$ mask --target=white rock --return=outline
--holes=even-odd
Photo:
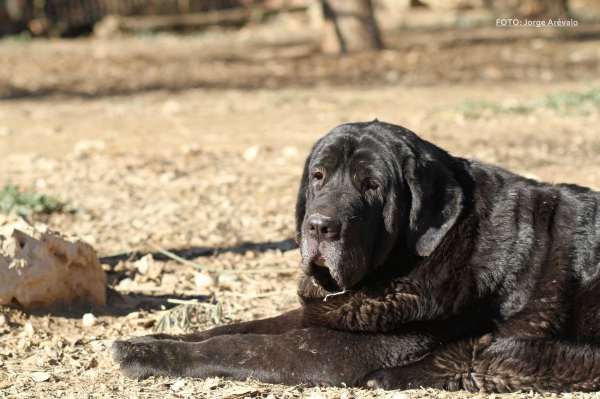
[[[26,323],[24,327],[24,330],[28,338],[32,338],[34,336],[35,332],[35,330],[32,324],[30,323]]]
[[[91,313],[87,313],[83,315],[82,321],[82,325],[85,327],[90,327],[95,325],[97,321],[96,317],[92,314]]]
[[[143,275],[147,274],[153,266],[154,262],[154,258],[153,258],[152,254],[147,254],[135,263],[138,272]]]
[[[49,373],[41,371],[35,371],[31,373],[30,372],[29,378],[36,382],[42,382],[47,381],[53,376]]]
[[[185,386],[186,382],[185,380],[177,380],[170,388],[171,390],[176,392],[179,391]]]
[[[23,308],[45,308],[55,304],[70,302],[76,298],[90,304],[106,305],[106,276],[92,247],[77,237],[65,235],[51,230],[41,223],[34,227],[21,220],[0,226],[0,305],[20,304]]]
[[[8,321],[6,315],[2,314],[0,314],[0,327],[3,327],[7,325],[8,323]]]
[[[197,274],[194,279],[196,287],[201,288],[207,288],[215,285],[215,280],[210,276],[206,274]]]
[[[400,393],[401,394],[397,394],[391,399],[413,399],[408,394]]]
[[[251,161],[254,160],[260,151],[260,147],[258,146],[251,146],[253,147],[249,147],[244,153],[244,157],[247,161]]]

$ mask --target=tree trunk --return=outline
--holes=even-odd
[[[550,19],[554,20],[561,19],[569,19],[568,7],[567,4],[568,0],[522,0],[520,4],[518,12],[521,16],[529,19],[542,20],[546,20]]]
[[[379,50],[383,48],[378,28],[374,18],[371,0],[322,0],[324,19],[321,47],[322,52],[329,54],[337,54],[370,50]]]

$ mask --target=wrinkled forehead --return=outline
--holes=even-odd
[[[390,156],[389,149],[386,151],[384,143],[381,137],[367,132],[343,131],[336,131],[334,130],[318,142],[313,151],[310,164],[310,168],[316,168],[335,169],[341,166],[361,166],[368,169],[382,163],[385,158]]]
[[[391,147],[385,138],[375,133],[366,131],[354,130],[334,130],[324,137],[316,144],[312,154],[309,166],[311,170],[321,169],[332,171],[342,168],[348,170],[360,169],[372,175],[390,168],[390,160],[393,156]]]

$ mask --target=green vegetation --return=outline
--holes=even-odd
[[[481,101],[467,101],[461,104],[457,107],[457,111],[466,119],[478,119],[484,117],[489,117],[500,114],[529,114],[541,109],[551,110],[560,115],[586,115],[600,110],[600,88],[594,88],[586,91],[564,92],[560,92],[549,94],[545,98],[526,103],[497,103]]]
[[[20,216],[28,216],[34,214],[45,214],[55,212],[59,212],[69,204],[54,197],[41,194],[34,191],[22,192],[19,190],[19,186],[11,185],[7,185],[0,192],[0,211],[8,214],[12,214]]]

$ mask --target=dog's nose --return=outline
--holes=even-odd
[[[310,234],[315,236],[321,239],[333,239],[339,236],[340,230],[340,224],[336,222],[332,219],[328,217],[317,214],[313,214],[307,221],[307,229]]]

